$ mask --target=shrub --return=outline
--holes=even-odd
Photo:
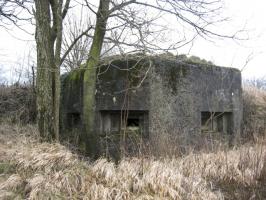
[[[26,85],[14,85],[10,86],[6,85],[0,85],[0,121],[6,121],[6,120],[10,121],[14,123],[30,123],[35,121],[36,115],[35,96],[34,92],[32,88]]]
[[[248,139],[252,138],[255,139],[262,136],[265,136],[266,130],[266,91],[252,87],[248,86],[250,87],[245,86],[243,92],[243,135]]]

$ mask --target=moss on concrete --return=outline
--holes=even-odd
[[[188,70],[187,66],[183,65],[182,65],[178,67],[171,67],[166,76],[166,77],[170,77],[168,79],[168,84],[171,88],[173,90],[171,90],[173,94],[176,94],[178,90],[178,86],[182,83],[183,78],[185,78],[188,74]]]
[[[80,118],[80,122],[74,127],[71,127],[72,124],[70,123],[69,118],[72,113],[77,114],[75,115],[79,114],[81,118],[82,114],[81,112],[82,108],[82,98],[83,94],[82,93],[83,83],[84,69],[77,69],[70,72],[71,73],[64,74],[61,78],[61,85],[62,87],[61,92],[60,123],[61,137],[60,135],[61,140],[65,140],[78,147],[78,149],[83,149],[81,144],[83,138],[82,138],[80,133],[82,129],[82,121]]]

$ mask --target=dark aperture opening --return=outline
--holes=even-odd
[[[139,127],[140,125],[140,119],[138,118],[128,118],[127,121],[127,127]]]
[[[79,126],[81,122],[81,120],[80,113],[68,113],[67,116],[67,127],[72,129],[75,128],[79,127]]]
[[[232,125],[233,127],[232,118],[232,113],[230,112],[201,112],[201,131],[204,132],[218,132],[222,133],[231,134],[232,132]]]

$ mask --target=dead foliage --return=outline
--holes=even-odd
[[[248,139],[252,138],[253,139],[257,139],[265,136],[266,132],[266,91],[264,90],[258,89],[254,87],[250,87],[245,86],[243,92],[243,133]]]
[[[0,121],[7,121],[7,120],[14,123],[27,123],[34,122],[35,120],[36,115],[35,98],[34,92],[32,88],[32,87],[25,85],[0,85]]]
[[[77,155],[71,152],[65,147],[59,144],[39,143],[37,129],[33,126],[12,126],[5,124],[1,124],[0,129],[0,164],[5,163],[6,167],[10,166],[13,170],[2,170],[0,176],[0,198],[7,199],[107,199],[230,199],[265,199],[266,195],[263,189],[266,179],[266,146],[263,142],[252,145],[248,145],[242,146],[236,149],[219,151],[215,153],[192,153],[182,158],[166,158],[162,159],[148,158],[126,158],[116,164],[103,158],[93,162],[89,162],[84,159],[80,159]]]

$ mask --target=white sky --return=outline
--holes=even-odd
[[[246,1],[244,0],[225,0],[226,5],[227,9],[226,11],[226,15],[231,16],[232,21],[229,25],[236,29],[240,29],[245,26],[248,31],[250,40],[246,41],[242,41],[240,45],[235,42],[230,40],[216,41],[216,44],[201,40],[196,41],[190,53],[214,62],[217,65],[233,67],[240,69],[244,67],[247,60],[250,60],[246,67],[244,68],[242,73],[243,77],[249,78],[254,77],[261,77],[266,76],[266,68],[265,64],[266,52],[266,24],[264,20],[266,19],[266,11],[265,13],[266,2],[261,0]],[[224,27],[219,27],[222,29]]]
[[[242,0],[224,0],[226,5],[225,15],[230,17],[231,21],[226,26],[227,29],[238,30],[244,28],[248,30],[249,37],[249,41],[236,42],[229,40],[221,40],[213,42],[209,42],[202,39],[197,39],[193,44],[192,49],[190,45],[177,51],[180,53],[189,53],[211,61],[218,65],[223,66],[234,67],[240,69],[244,67],[247,60],[250,60],[247,65],[243,70],[242,74],[244,78],[261,77],[266,76],[266,67],[264,63],[266,59],[266,24],[263,19],[266,19],[266,11],[265,13],[266,2],[261,0],[246,1]],[[14,74],[14,66],[17,66],[18,62],[21,62],[23,58],[27,57],[31,47],[34,43],[34,37],[17,30],[6,31],[6,30],[0,27],[0,82],[2,82],[4,78],[11,81]],[[218,28],[222,31],[225,27],[221,27]],[[15,37],[19,38],[21,39],[16,39]]]

